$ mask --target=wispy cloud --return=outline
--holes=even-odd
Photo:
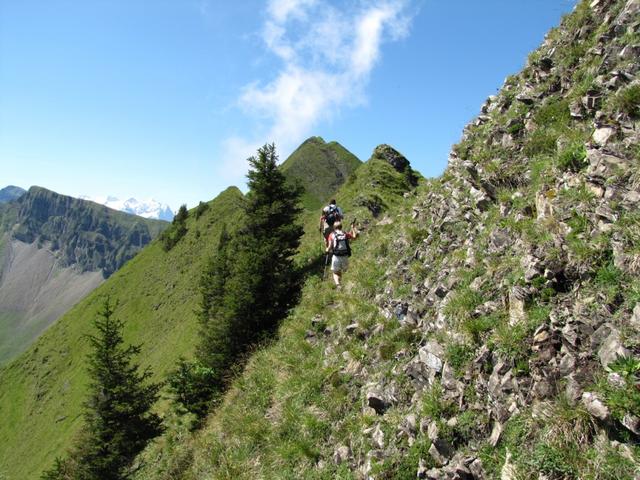
[[[384,42],[398,40],[408,35],[411,22],[410,0],[372,0],[356,2],[342,2],[340,7],[328,1],[314,0],[268,0],[261,36],[268,53],[276,56],[282,64],[275,75],[267,81],[257,81],[244,87],[237,102],[254,125],[254,131],[245,137],[235,137],[227,140],[224,155],[228,162],[233,162],[235,166],[225,165],[225,172],[246,172],[245,155],[255,152],[258,146],[266,142],[275,142],[281,154],[286,155],[306,137],[319,123],[330,119],[342,109],[362,105],[366,100],[366,87],[371,72],[381,57],[381,47]]]

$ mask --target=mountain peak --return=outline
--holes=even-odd
[[[10,185],[0,190],[0,204],[9,202],[15,200],[27,192],[19,186]]]
[[[362,163],[358,158],[337,142],[326,143],[322,137],[314,136],[304,141],[281,165],[282,172],[290,179],[297,181],[304,187],[305,191],[303,202],[307,208],[313,209],[319,208],[345,182],[349,175],[359,167]]]
[[[169,205],[163,204],[152,198],[140,201],[133,197],[131,197],[124,201],[114,196],[110,195],[105,198],[85,196],[80,197],[83,199],[92,201],[110,208],[149,219],[155,219],[167,221],[171,221],[174,217],[174,213]]]

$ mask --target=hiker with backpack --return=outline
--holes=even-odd
[[[337,206],[335,199],[332,199],[327,206],[324,207],[320,218],[320,232],[322,233],[325,243],[325,247],[329,246],[328,245],[328,238],[332,231],[336,221],[341,221],[343,218],[343,213],[340,207]]]
[[[331,268],[333,278],[337,288],[341,290],[341,279],[342,273],[346,271],[348,267],[348,259],[351,254],[351,250],[349,240],[355,240],[358,235],[355,225],[355,220],[351,225],[351,229],[349,233],[342,230],[342,222],[338,220],[333,223],[333,231],[328,237],[326,250],[327,254],[332,253]]]

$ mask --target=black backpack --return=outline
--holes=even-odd
[[[331,204],[327,207],[327,211],[325,215],[325,220],[328,225],[332,227],[335,222],[335,221],[340,219],[340,216],[338,208],[336,205]]]
[[[346,232],[339,231],[341,232],[334,232],[333,242],[333,246],[332,251],[334,255],[339,256],[351,256],[351,251]]]

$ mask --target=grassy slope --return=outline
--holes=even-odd
[[[254,479],[355,479],[363,476],[353,468],[371,458],[373,478],[413,479],[420,461],[433,468],[426,432],[414,432],[415,442],[410,443],[398,430],[409,413],[439,427],[464,456],[481,457],[489,478],[499,478],[510,451],[515,478],[556,478],[637,479],[640,450],[628,433],[617,438],[627,445],[613,444],[581,403],[570,405],[560,392],[535,403],[527,399],[507,422],[495,448],[487,440],[496,421],[487,414],[491,409],[485,383],[498,360],[507,363],[525,391],[528,374],[547,365],[532,337],[539,326],[557,334],[563,324],[553,324],[550,313],[557,319],[574,307],[587,307],[590,315],[603,315],[624,332],[625,343],[638,353],[638,332],[627,328],[631,310],[640,300],[640,279],[612,265],[610,235],[597,235],[593,212],[598,203],[588,188],[584,165],[574,174],[567,169],[568,144],[582,147],[592,134],[591,119],[576,121],[568,117],[568,103],[582,96],[593,80],[593,64],[581,63],[584,52],[609,25],[595,22],[594,33],[581,43],[571,39],[589,18],[589,2],[583,2],[550,37],[568,39],[554,54],[555,63],[573,68],[573,88],[528,108],[515,101],[503,111],[495,111],[485,124],[470,128],[465,140],[456,149],[464,159],[470,159],[497,187],[496,200],[482,213],[474,208],[463,168],[452,168],[420,189],[418,195],[390,208],[392,224],[373,222],[356,245],[343,293],[314,277],[308,281],[300,304],[283,324],[276,341],[255,353],[203,430],[190,435],[177,418],[166,436],[144,454],[137,480]],[[549,255],[567,255],[565,269],[580,267],[581,276],[570,291],[540,287],[526,305],[523,322],[510,325],[506,300],[512,287],[524,285],[523,249],[540,244]],[[444,389],[438,377],[432,388],[417,392],[402,369],[428,338],[444,344],[446,363],[455,367],[454,378],[463,384],[463,409],[443,396]],[[597,390],[613,412],[640,411],[636,389],[633,397],[596,379],[582,387]],[[337,197],[355,215],[367,214],[353,201],[376,184],[365,182],[373,166],[367,164],[357,171],[354,185],[345,185]],[[368,381],[394,387],[395,403],[382,417],[364,407]],[[509,120],[521,118],[531,110],[535,128],[516,137],[516,147],[509,150],[487,140],[495,133],[505,133]],[[622,221],[612,224],[612,234],[629,238],[637,259],[639,241],[637,211],[613,204]],[[390,299],[409,302],[420,311],[421,329],[402,328],[393,310],[383,316],[378,306],[391,304]],[[432,307],[424,291],[451,279],[449,302],[441,311]],[[489,235],[503,228],[517,241],[503,251],[490,249]],[[547,190],[556,215],[536,219],[536,197]],[[637,145],[628,171],[609,181],[625,183],[630,174],[637,182],[640,160]],[[351,447],[351,462],[333,462],[334,449],[342,444]],[[308,230],[302,250],[311,256],[320,249]],[[475,366],[474,357],[485,347],[493,354],[486,365]],[[575,353],[600,368],[598,358],[585,347]],[[486,303],[495,303],[496,311],[488,315],[475,312]],[[531,71],[508,81],[521,88]],[[373,436],[376,426],[382,433],[384,447],[377,446]],[[561,221],[577,217],[586,227],[573,222],[570,229]],[[614,17],[625,2],[619,0],[611,8]],[[499,101],[515,94],[513,89],[501,93]],[[345,326],[358,322],[357,330],[350,333]],[[441,313],[444,326],[432,327]],[[478,288],[469,286],[474,279],[481,280]],[[557,386],[563,390],[566,378],[561,378]],[[455,418],[457,424],[447,425],[444,421]],[[374,458],[383,449],[382,461]]]
[[[345,325],[356,320],[355,314],[369,323],[377,319],[377,309],[370,303],[370,296],[383,275],[377,255],[380,240],[388,239],[394,224],[377,226],[378,221],[362,206],[363,192],[382,200],[387,205],[381,219],[403,202],[403,194],[410,189],[403,176],[382,160],[374,158],[360,167],[354,177],[338,191],[336,197],[351,219],[357,216],[364,229],[362,237],[353,244],[352,269],[345,277],[350,295],[336,295],[329,281],[321,282],[321,268],[308,280],[301,303],[283,324],[277,342],[255,354],[217,412],[213,413],[205,430],[193,437],[187,433],[179,418],[170,418],[171,427],[165,436],[147,451],[141,462],[145,466],[135,478],[141,479],[199,478],[310,478],[307,471],[303,476],[300,470],[309,466],[332,434],[329,428],[330,423],[342,418],[349,409],[360,407],[340,392],[326,390],[327,381],[339,374],[336,367],[323,365],[322,348],[312,348],[304,339],[312,317],[317,314],[324,314],[323,325]],[[315,228],[316,216],[309,216],[299,258],[300,262],[322,257],[322,244]]]
[[[282,171],[286,174],[288,178],[299,179],[307,187],[303,199],[303,203],[306,209],[313,210],[319,210],[322,206],[347,178],[362,162],[337,142],[326,143],[321,137],[311,137],[298,147],[281,166]]]
[[[50,466],[55,455],[61,455],[81,423],[80,412],[86,378],[85,359],[88,345],[84,339],[103,297],[107,294],[120,302],[115,314],[126,320],[125,338],[129,341],[143,344],[142,363],[151,367],[159,378],[170,369],[179,355],[190,355],[196,328],[194,311],[198,303],[197,281],[204,262],[215,246],[222,222],[237,223],[243,195],[237,188],[229,188],[210,203],[210,208],[196,221],[192,214],[187,223],[190,232],[170,253],[163,252],[158,242],[153,243],[131,260],[107,282],[93,292],[64,316],[24,354],[0,371],[0,413],[2,420],[0,431],[0,477],[17,480],[36,478],[41,470]]]

